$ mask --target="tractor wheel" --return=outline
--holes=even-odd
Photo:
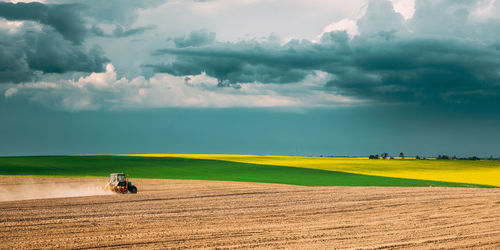
[[[132,186],[130,190],[130,193],[134,193],[133,194],[137,193],[137,188],[134,186]]]

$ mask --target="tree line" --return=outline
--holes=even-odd
[[[435,158],[438,160],[500,160],[499,158],[494,158],[496,157],[491,156],[487,158],[481,158],[476,156],[466,157],[460,157],[444,155],[439,155]],[[381,153],[380,155],[378,154],[373,154],[369,156],[369,159],[393,159],[395,158],[388,155],[390,154],[386,153]],[[425,160],[428,158],[417,155],[415,157],[416,160]],[[405,155],[402,151],[399,155],[400,159],[405,159]]]
[[[393,159],[395,158],[388,155],[390,154],[386,153],[381,153],[383,154],[378,155],[380,154],[371,155],[370,154],[369,159]],[[403,159],[405,158],[405,156],[403,152],[402,151],[399,155],[400,158]]]

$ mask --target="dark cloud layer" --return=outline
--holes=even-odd
[[[176,55],[177,60],[170,64],[152,66],[156,71],[179,75],[197,74],[204,72],[219,79],[234,84],[243,82],[292,83],[302,80],[315,69],[330,73],[334,77],[327,85],[345,95],[388,102],[448,103],[493,102],[497,103],[500,96],[500,51],[493,47],[485,46],[477,42],[452,39],[426,38],[400,38],[382,33],[372,37],[360,37],[350,40],[345,32],[331,32],[324,35],[321,43],[317,44],[305,41],[293,41],[282,46],[265,43],[229,43],[195,48],[169,49],[160,50],[155,53]]]
[[[59,5],[48,5],[36,2],[28,3],[16,3],[18,4],[4,2],[0,2],[0,16],[8,20],[20,21],[21,20],[33,21],[50,26],[59,32],[67,39],[75,43],[80,44],[82,43],[86,35],[86,29],[84,25],[84,21],[77,10],[79,6],[67,4]]]
[[[431,103],[464,103],[476,101],[480,99],[486,101],[491,97],[498,98],[500,87],[498,83],[500,79],[497,69],[500,65],[500,53],[496,50],[474,42],[449,39],[423,38],[394,38],[387,40],[382,37],[365,39],[361,38],[354,40],[351,44],[351,59],[341,71],[336,70],[330,71],[338,77],[331,81],[328,85],[339,89],[346,94],[368,98],[377,98],[385,101]]]
[[[86,44],[88,36],[98,36],[114,38],[122,38],[140,34],[151,30],[155,26],[146,26],[133,28],[129,27],[136,19],[138,9],[156,6],[166,1],[164,0],[149,0],[145,1],[125,0],[111,0],[107,1],[93,0],[84,1],[64,0],[53,0],[46,3],[35,2],[27,3],[18,3],[0,2],[0,17],[10,21],[31,21],[39,24],[38,26],[29,22],[24,23],[17,32],[0,31],[0,82],[11,82],[16,83],[34,80],[38,75],[46,73],[62,73],[75,71],[84,72],[103,72],[105,63],[109,61],[99,47]],[[106,34],[98,25],[103,23],[116,25],[111,34]],[[92,27],[89,31],[87,27]]]
[[[152,29],[154,26],[148,26],[133,28],[127,27],[135,20],[137,9],[150,7],[166,2],[162,0],[138,1],[77,1],[55,0],[46,4],[37,2],[27,3],[16,3],[0,2],[0,17],[10,21],[31,21],[41,24],[41,28],[26,22],[16,33],[1,31],[0,38],[0,82],[24,82],[34,80],[37,75],[45,73],[62,73],[74,71],[87,72],[104,72],[104,64],[109,61],[99,47],[93,46],[89,50],[84,43],[89,35],[119,38],[140,34]],[[107,23],[117,25],[111,34],[106,34],[96,24]],[[93,28],[89,31],[87,27],[93,24]]]
[[[234,43],[218,43],[200,44],[188,47],[176,45],[180,48],[156,50],[155,55],[169,54],[177,56],[177,60],[171,64],[163,65],[147,65],[158,71],[178,75],[198,74],[204,72],[219,79],[221,83],[227,82],[231,84],[251,82],[278,83],[292,83],[302,80],[312,70],[338,64],[343,53],[341,48],[348,39],[347,33],[343,32],[338,34],[332,34],[330,42],[326,45],[312,43],[306,40],[300,41],[294,40],[282,46],[271,38],[268,42],[246,41]]]
[[[133,24],[137,17],[137,10],[140,9],[150,8],[165,3],[167,0],[143,0],[139,1],[135,0],[108,0],[104,1],[100,0],[87,0],[83,1],[73,0],[49,0],[48,3],[67,4],[79,4],[83,7],[78,11],[83,15],[94,20],[97,23],[119,24],[128,27]]]
[[[104,70],[103,65],[110,60],[102,56],[103,52],[97,46],[87,50],[81,46],[76,46],[63,39],[57,37],[57,35],[50,32],[49,30],[38,34],[27,33],[25,36],[25,41],[28,48],[25,52],[26,60],[30,68],[33,70],[41,71],[45,73],[64,73],[70,71],[93,72],[101,72]]]
[[[490,34],[476,37],[466,34],[477,34],[473,29],[484,24],[465,23],[462,30],[447,31],[438,36],[430,25],[421,23],[427,21],[417,9],[415,18],[407,21],[399,14],[394,11],[389,1],[371,1],[365,16],[357,21],[360,35],[350,39],[346,32],[341,31],[325,33],[319,43],[294,40],[282,45],[272,41],[246,41],[229,43],[215,42],[197,44],[193,46],[176,43],[176,48],[163,49],[155,51],[154,55],[174,55],[177,59],[170,64],[147,65],[156,71],[179,75],[197,74],[204,72],[219,79],[223,86],[245,82],[280,83],[292,83],[302,80],[314,70],[328,72],[333,79],[324,87],[345,95],[380,102],[416,103],[430,105],[470,105],[481,107],[500,104],[500,51],[496,45],[500,38]],[[468,14],[463,9],[472,1],[457,1],[453,4],[448,4],[452,10],[444,12],[459,19]],[[430,1],[417,1],[417,8],[429,8]],[[490,21],[490,25],[495,27],[495,21]],[[184,37],[177,41],[190,40]],[[423,27],[429,27],[428,33]],[[463,36],[455,35],[456,31]]]
[[[98,47],[88,49],[83,43],[87,34],[84,19],[76,12],[77,5],[47,5],[40,3],[19,3],[15,4],[0,2],[0,16],[8,20],[31,21],[41,24],[41,26],[28,22],[21,26],[14,33],[4,30],[0,31],[0,82],[24,82],[33,80],[38,75],[46,73],[62,73],[74,71],[87,72],[103,72],[104,64],[109,61]]]
[[[53,29],[43,28],[40,30],[24,27],[23,30],[15,34],[10,34],[0,30],[0,82],[23,82],[33,80],[38,73],[63,73],[71,71],[92,72],[102,72],[105,63],[109,61],[97,46],[89,50],[82,46],[67,40]]]
[[[20,43],[24,43],[24,39],[21,37],[10,37],[5,33],[0,31],[0,82],[10,82],[8,81],[17,82],[28,81],[33,77],[34,73],[29,67],[27,62],[23,58],[25,55],[25,49],[19,47],[18,44]]]
[[[104,30],[94,25],[91,29],[92,33],[97,36],[103,37],[116,38],[131,37],[129,36],[139,35],[146,32],[151,30],[155,27],[151,25],[149,26],[145,26],[134,28],[129,29],[125,29],[121,26],[117,26],[112,32],[111,34],[107,34]]]

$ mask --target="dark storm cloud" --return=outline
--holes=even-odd
[[[292,83],[302,80],[315,69],[330,73],[332,80],[325,86],[325,90],[332,89],[344,95],[381,102],[404,102],[435,105],[461,104],[468,105],[500,105],[500,52],[497,48],[499,38],[493,44],[477,38],[465,39],[447,34],[438,36],[431,32],[409,32],[408,26],[414,26],[417,21],[411,20],[406,22],[402,16],[394,11],[389,1],[372,1],[369,5],[366,15],[357,22],[361,34],[350,39],[345,31],[324,33],[319,43],[294,40],[282,45],[272,41],[215,42],[200,44],[196,47],[180,46],[176,43],[177,48],[161,49],[153,53],[158,56],[167,54],[176,56],[176,60],[169,64],[147,65],[156,71],[178,75],[190,75],[205,72],[209,75],[218,78],[221,83],[227,82],[233,84],[245,82],[280,83]],[[460,16],[462,5],[449,13]],[[418,7],[430,1],[417,2]]]
[[[84,25],[85,23],[76,9],[82,6],[65,4],[61,5],[48,5],[36,2],[28,3],[15,3],[0,2],[0,16],[8,20],[17,21],[34,21],[51,27],[55,29],[67,39],[78,44],[82,43],[86,35],[86,29]]]
[[[111,34],[108,34],[104,32],[104,30],[94,25],[91,29],[92,33],[97,36],[103,37],[118,38],[128,37],[136,35],[139,35],[151,30],[155,28],[152,25],[139,27],[137,28],[125,29],[121,26],[117,26],[112,32]]]
[[[232,83],[253,82],[276,83],[291,83],[303,80],[313,69],[327,72],[334,76],[327,86],[335,88],[341,93],[350,96],[392,102],[440,102],[463,103],[477,99],[492,100],[499,97],[500,91],[500,51],[494,47],[486,46],[476,42],[453,39],[425,38],[399,38],[387,33],[381,33],[375,36],[365,37],[361,36],[349,41],[346,32],[331,32],[324,35],[321,43],[317,44],[305,41],[292,41],[282,46],[265,43],[219,43],[214,45],[195,48],[165,49],[156,51],[156,55],[167,54],[175,55],[177,59],[172,64],[150,66],[157,71],[178,75],[190,75],[204,72],[219,79]]]
[[[88,0],[84,1],[74,0],[49,0],[50,3],[67,4],[80,4],[86,6],[79,11],[85,16],[95,20],[98,23],[120,24],[128,27],[133,24],[137,17],[137,10],[142,9],[149,8],[160,5],[166,2],[166,0],[144,0],[140,1],[134,0],[108,0],[104,1],[100,0]]]
[[[155,28],[151,25],[135,28],[126,28],[134,22],[137,16],[136,12],[139,9],[155,6],[165,2],[165,0],[133,1],[121,0],[110,0],[106,1],[94,0],[88,0],[84,2],[68,0],[55,0],[49,2],[54,4],[44,4],[39,2],[23,3],[16,3],[0,2],[0,16],[11,21],[34,21],[52,27],[60,33],[67,39],[76,43],[81,44],[89,33],[86,27],[87,23],[93,24],[90,34],[94,35],[120,38],[140,34]],[[101,24],[102,23],[115,24],[116,26],[112,34],[107,34],[95,24]]]
[[[0,82],[9,82],[7,81],[17,82],[28,81],[34,76],[34,72],[29,68],[28,63],[24,60],[25,54],[25,48],[18,46],[24,43],[24,39],[21,37],[15,37],[9,36],[4,32],[0,30]]]
[[[104,55],[103,51],[98,46],[85,46],[85,40],[89,35],[93,35],[120,38],[140,34],[152,29],[154,26],[148,26],[133,28],[127,27],[135,20],[137,9],[150,7],[166,2],[162,0],[140,1],[76,1],[54,0],[46,4],[37,2],[27,3],[16,3],[0,2],[0,18],[12,21],[31,21],[41,24],[41,27],[29,22],[25,23],[15,32],[0,31],[0,82],[11,82],[16,83],[30,81],[45,73],[86,72],[103,72],[105,63],[109,61]],[[101,23],[115,24],[115,28],[111,34],[105,34],[97,25]],[[90,25],[94,26],[90,31],[86,28]]]
[[[4,31],[0,31],[0,82],[12,82],[16,83],[34,80],[38,74],[47,73],[63,73],[71,71],[92,72],[102,72],[104,69],[104,64],[109,61],[98,48],[87,49],[82,45],[76,44],[66,39],[60,34],[53,29],[49,28],[38,29],[26,24],[21,30],[13,34]]]
[[[25,52],[26,60],[30,69],[37,71],[41,71],[45,73],[64,73],[69,71],[92,72],[100,72],[104,71],[103,65],[110,60],[103,56],[103,51],[97,47],[86,49],[81,46],[74,45],[52,33],[48,31],[37,34],[27,33],[25,36],[25,41],[28,48]]]
[[[452,39],[418,38],[392,38],[388,40],[382,37],[376,38],[359,38],[352,41],[351,45],[352,51],[351,60],[346,63],[343,71],[329,70],[337,77],[327,85],[337,88],[345,94],[367,98],[374,98],[385,101],[429,103],[466,103],[482,99],[486,101],[492,101],[499,96],[500,84],[500,75],[498,71],[500,64],[500,54],[498,50],[475,42]]]
[[[267,42],[247,41],[235,43],[216,43],[205,46],[157,50],[156,55],[168,54],[177,55],[177,60],[171,64],[163,65],[148,65],[157,71],[177,75],[197,74],[204,72],[219,79],[220,82],[236,83],[251,82],[278,83],[290,83],[302,80],[312,70],[337,65],[348,52],[347,43],[348,37],[345,32],[330,34],[325,44],[315,44],[306,40],[300,41],[294,40],[282,46],[271,39]]]

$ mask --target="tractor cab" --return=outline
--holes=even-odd
[[[127,181],[125,174],[121,173],[113,173],[109,175],[111,176],[110,177],[109,184],[113,186],[125,186]]]

